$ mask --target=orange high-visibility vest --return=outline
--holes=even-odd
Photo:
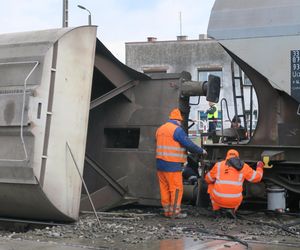
[[[173,137],[175,131],[178,126],[172,123],[168,122],[158,128],[156,132],[156,139],[157,143],[156,152],[156,158],[159,159],[170,162],[178,162],[182,163],[186,162],[187,157],[187,153],[184,147],[181,146],[180,143],[174,140]]]
[[[224,160],[215,164],[211,171],[209,171],[205,177],[206,183],[213,183],[213,185],[209,185],[208,193],[209,193],[212,199],[222,206],[229,208],[235,207],[236,205],[240,204],[243,198],[242,193],[243,187],[243,183],[245,179],[251,182],[258,182],[262,179],[263,173],[263,169],[258,167],[256,171],[251,168],[248,164],[244,163],[243,168],[239,171],[232,167],[226,165],[226,160]]]

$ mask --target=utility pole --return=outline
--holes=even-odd
[[[68,0],[63,0],[63,14],[62,27],[68,27]]]
[[[182,19],[181,12],[180,10],[179,15],[180,29],[180,36],[182,36]]]

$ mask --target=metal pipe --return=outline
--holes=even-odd
[[[25,160],[28,160],[28,154],[26,148],[25,141],[24,143],[23,131],[24,115],[25,107],[26,95],[27,81],[34,71],[40,62],[36,61],[34,66],[29,73],[25,79],[24,83],[23,100],[21,119],[21,124],[20,135],[24,151],[25,155]]]
[[[91,198],[85,182],[83,177],[82,174],[81,174],[77,164],[75,160],[74,156],[68,143],[67,141],[66,143],[67,147],[71,155],[72,159],[74,163],[78,173],[82,181],[84,187],[89,199],[91,205],[96,218],[99,226],[99,228],[101,228],[101,224],[95,208],[95,207]]]
[[[186,81],[182,83],[181,90],[181,94],[184,96],[206,96],[207,90],[207,82],[190,81]]]
[[[183,81],[181,85],[181,95],[186,97],[193,96],[206,96],[206,100],[209,101],[216,103],[219,101],[220,88],[220,84],[221,82],[220,77],[213,75],[209,75],[208,81],[203,81],[205,82],[199,81],[193,81],[187,80],[189,81]]]

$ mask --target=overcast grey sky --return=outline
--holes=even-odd
[[[180,35],[180,22],[179,14],[181,11],[182,29],[182,35],[187,35],[189,39],[197,39],[199,34],[206,33],[210,13],[214,0],[69,0],[69,27],[86,25],[88,21],[88,12],[78,8],[78,4],[82,5],[89,9],[92,13],[92,23],[98,26],[98,37],[113,54],[121,61],[125,62],[125,42],[146,41],[147,37],[151,36],[155,37],[159,40],[175,40],[177,35]],[[62,27],[62,6],[63,0],[0,0],[0,34],[6,33],[57,28]]]

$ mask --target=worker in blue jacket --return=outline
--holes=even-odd
[[[187,150],[193,153],[204,154],[208,154],[205,150],[195,144],[190,140],[185,132],[181,127],[181,123],[183,120],[180,110],[177,108],[170,113],[168,121],[157,129],[156,134],[156,141],[157,145],[156,150],[157,175],[159,180],[161,196],[161,201],[164,211],[164,215],[167,217],[173,217],[182,218],[187,216],[180,213],[181,202],[183,193],[183,188],[182,171],[183,165],[186,161],[187,157],[186,149]]]

